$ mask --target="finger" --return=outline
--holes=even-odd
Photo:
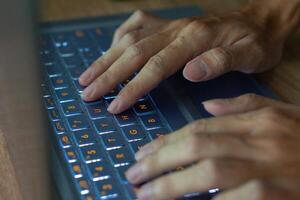
[[[146,33],[140,31],[136,31],[126,35],[118,45],[109,49],[105,54],[100,57],[79,77],[79,83],[84,86],[87,86],[92,83],[95,79],[109,68],[122,54],[129,46],[135,43],[141,39],[139,38],[143,38]]]
[[[146,65],[144,66],[134,79],[127,84],[125,88],[122,89],[115,101],[113,101],[109,107],[109,111],[114,114],[121,112],[125,110],[135,103],[139,98],[143,96],[159,84],[163,80],[174,73],[180,68],[181,68],[186,61],[191,57],[192,53],[191,49],[189,47],[187,42],[181,38],[175,40],[164,49],[154,56],[150,58]]]
[[[212,79],[232,70],[236,70],[245,72],[249,73],[255,71],[259,64],[261,64],[262,57],[261,53],[255,45],[250,45],[253,48],[249,48],[250,38],[245,38],[230,46],[216,47],[200,55],[187,63],[184,69],[183,74],[186,79],[195,82],[204,81]]]
[[[231,200],[235,199],[252,200],[266,200],[270,199],[275,200],[280,200],[285,199],[292,200],[296,200],[300,198],[299,192],[292,191],[285,188],[282,188],[275,185],[269,182],[257,180],[253,180],[241,186],[234,189],[223,192],[216,196],[213,200]]]
[[[170,145],[179,141],[183,141],[187,137],[193,134],[210,134],[214,135],[217,134],[238,135],[242,135],[246,134],[251,131],[253,127],[253,123],[251,123],[256,116],[256,113],[244,113],[246,114],[241,114],[229,116],[199,120],[188,125],[164,137],[160,137],[148,144],[143,147],[137,152],[135,156],[136,160],[142,160],[146,156],[151,154],[159,150],[162,146]]]
[[[126,49],[122,55],[102,74],[89,86],[83,91],[83,95],[85,100],[90,101],[97,99],[104,95],[116,87],[119,83],[124,81],[136,71],[142,67],[149,59],[152,55],[157,53],[161,49],[165,47],[167,40],[165,35],[157,34],[156,35],[148,37],[142,40],[137,43],[132,45]],[[123,68],[126,67],[126,70]]]
[[[132,31],[140,29],[146,27],[144,26],[154,21],[166,21],[166,20],[159,18],[148,13],[144,11],[139,10],[137,11],[117,29],[114,35],[112,45],[114,45],[119,42],[119,41],[123,36]]]
[[[132,183],[137,184],[144,182],[150,179],[163,173],[174,169],[179,166],[184,166],[189,165],[199,160],[207,158],[220,158],[225,157],[245,159],[252,159],[256,157],[258,150],[252,148],[248,146],[244,140],[240,137],[235,136],[219,135],[208,135],[204,134],[194,135],[194,134],[182,141],[179,141],[173,144],[164,146],[158,151],[147,156],[128,170],[127,175],[128,180]]]
[[[236,98],[224,99],[216,99],[203,102],[203,104],[206,110],[210,113],[216,116],[220,116],[224,115],[242,113],[257,110],[266,107],[287,107],[282,103],[278,101],[267,98],[254,94],[246,94],[240,96]]]
[[[260,166],[254,163],[239,160],[229,159],[209,159],[198,163],[184,170],[166,175],[158,178],[148,183],[141,187],[137,194],[137,197],[142,200],[151,199],[159,200],[162,199],[170,199],[180,197],[184,195],[189,193],[200,192],[205,192],[213,188],[218,188],[227,189],[236,186],[245,182],[254,177],[262,175],[262,170]]]

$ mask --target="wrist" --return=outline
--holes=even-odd
[[[272,37],[274,40],[278,40],[283,41],[291,34],[297,29],[300,22],[300,0],[289,0],[288,2],[285,0],[250,0],[249,4],[242,9],[242,13],[243,13],[249,16],[250,20],[254,20],[256,24],[264,29],[268,35]]]

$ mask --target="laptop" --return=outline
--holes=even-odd
[[[17,35],[19,39],[10,47],[15,51],[6,51],[1,47],[2,54],[11,54],[8,56],[14,57],[17,50],[21,49],[23,61],[11,60],[14,65],[2,65],[10,72],[7,76],[1,71],[0,76],[2,89],[5,84],[12,88],[16,85],[15,93],[9,96],[14,100],[8,105],[13,107],[17,99],[27,99],[29,108],[21,114],[14,112],[6,113],[17,122],[19,121],[43,124],[38,127],[33,126],[29,127],[32,132],[39,133],[41,138],[50,138],[52,179],[54,178],[58,199],[69,200],[100,200],[104,199],[127,200],[136,199],[133,186],[128,183],[124,174],[127,169],[135,162],[134,154],[139,148],[158,137],[164,136],[197,119],[212,117],[204,109],[201,102],[214,98],[228,98],[247,93],[254,93],[270,97],[274,94],[257,82],[253,76],[235,72],[229,73],[216,79],[201,83],[192,83],[184,79],[179,72],[163,82],[156,88],[137,102],[132,108],[118,115],[112,115],[106,111],[107,107],[130,78],[108,94],[98,100],[91,102],[85,102],[81,99],[80,95],[84,88],[78,82],[78,78],[82,72],[86,70],[94,60],[105,53],[109,49],[113,34],[116,29],[131,13],[117,15],[41,24],[38,36],[34,36],[30,26],[32,22],[27,17],[26,29],[28,34]],[[158,10],[149,11],[154,14],[173,19],[198,15],[202,14],[201,9],[195,6],[187,6]],[[187,194],[180,199],[192,199],[209,200],[220,190],[214,188],[204,193]],[[39,39],[39,54],[32,51],[34,45],[28,42],[21,41],[33,41],[33,36]],[[20,85],[31,86],[29,94],[22,92]],[[22,13],[26,13],[26,5],[29,1],[20,1],[14,0],[14,2],[22,2]],[[24,22],[23,16],[15,14],[16,23]],[[21,130],[21,125],[14,130],[15,134]],[[39,105],[43,102],[43,110]],[[29,112],[32,107],[35,112]],[[45,124],[46,120],[50,127]],[[35,62],[39,59],[40,63]]]

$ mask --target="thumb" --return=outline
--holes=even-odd
[[[216,116],[220,116],[224,115],[235,114],[252,111],[266,107],[274,107],[279,108],[284,106],[285,104],[281,102],[267,98],[254,94],[246,94],[235,98],[225,99],[216,99],[203,102],[204,108],[210,113]]]
[[[264,55],[261,50],[257,45],[252,44],[250,39],[246,38],[230,46],[217,47],[207,51],[196,57],[194,59],[187,63],[183,71],[183,76],[188,80],[195,82],[210,80],[230,71],[240,71],[246,73],[250,73],[257,72],[264,69],[259,68],[262,64],[264,59]]]

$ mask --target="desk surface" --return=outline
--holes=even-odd
[[[40,19],[44,21],[63,20],[83,17],[104,15],[132,11],[138,9],[143,9],[167,7],[188,4],[196,4],[202,7],[206,13],[214,13],[227,11],[235,9],[244,4],[248,0],[178,0],[166,0],[162,1],[158,0],[134,0],[130,1],[118,0],[62,0],[41,0]],[[271,71],[268,72],[261,75],[261,80],[273,89],[283,100],[300,105],[300,54],[298,53],[300,49],[300,33],[297,33],[289,39],[286,46],[283,60],[282,60],[281,64]]]

